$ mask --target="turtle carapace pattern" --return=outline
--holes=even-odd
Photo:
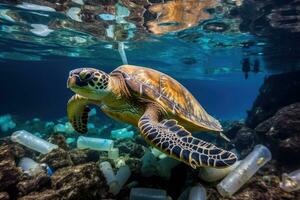
[[[88,119],[89,105],[98,105],[102,111],[113,119],[137,126],[147,142],[170,156],[187,164],[194,168],[206,166],[209,167],[226,167],[235,163],[237,159],[235,154],[220,148],[212,144],[192,136],[191,132],[202,131],[222,132],[222,127],[218,120],[209,115],[203,108],[193,95],[182,85],[174,79],[163,73],[149,68],[130,65],[122,65],[109,74],[97,69],[91,68],[81,68],[71,71],[68,80],[68,86],[72,91],[76,93],[69,101],[67,107],[68,118],[75,130],[81,133],[86,133]]]

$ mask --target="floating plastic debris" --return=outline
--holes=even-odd
[[[99,138],[95,138],[89,137],[80,136],[77,140],[77,148],[82,149],[88,148],[91,149],[101,151],[110,151],[113,147],[113,140]]]
[[[227,176],[217,185],[217,189],[220,194],[224,197],[230,197],[244,185],[259,169],[260,168],[270,160],[271,160],[271,153],[268,148],[262,145],[256,145],[253,151],[240,163],[236,169],[230,172],[228,176]]]
[[[102,20],[109,21],[115,20],[117,18],[113,15],[109,14],[100,14],[99,16]]]
[[[97,114],[97,110],[94,108],[92,108],[90,112],[89,111],[88,116],[91,116],[89,117],[94,116]]]
[[[44,37],[48,36],[50,33],[54,31],[55,30],[49,29],[50,28],[46,25],[40,24],[31,24],[31,27],[34,29],[30,29],[31,32],[36,35]]]
[[[204,167],[199,169],[199,177],[203,180],[207,182],[214,182],[222,179],[228,174],[232,171],[239,165],[241,161],[237,161],[235,164],[225,168],[220,168]]]
[[[65,124],[61,124],[61,123],[58,124],[53,127],[53,131],[56,133],[65,133],[70,134],[75,132],[75,131],[72,126],[71,123],[67,122]]]
[[[114,173],[110,163],[106,161],[99,163],[100,170],[102,171],[102,172],[106,180],[107,184],[109,187],[109,191],[113,194],[115,195],[119,193],[119,192],[127,181],[131,174],[130,168],[126,165],[120,167],[115,176]]]
[[[282,182],[280,182],[280,188],[287,192],[291,192],[295,191],[300,190],[300,169],[295,171],[294,171],[288,174],[287,173],[283,173],[282,178]]]
[[[0,116],[0,127],[2,132],[6,132],[16,127],[16,123],[12,120],[12,116],[8,114],[6,115]]]
[[[115,139],[131,138],[134,136],[134,132],[132,131],[127,130],[132,127],[130,126],[128,126],[128,127],[120,129],[112,130],[111,133],[111,137]]]
[[[50,128],[55,126],[54,122],[46,122],[45,124],[45,128]]]
[[[130,192],[130,200],[166,200],[167,198],[167,194],[165,190],[156,189],[148,188],[132,188]]]
[[[84,4],[83,0],[73,0],[71,1],[80,5],[84,5]]]
[[[54,144],[48,142],[43,139],[36,136],[24,130],[14,132],[11,136],[11,140],[14,142],[16,142],[25,146],[31,149],[39,152],[43,154],[46,154],[53,150],[53,149],[58,148],[58,146]]]
[[[29,10],[44,11],[51,12],[55,12],[55,9],[52,8],[47,6],[43,6],[35,4],[27,3],[23,2],[23,3],[16,6],[16,7]]]
[[[67,138],[66,141],[67,144],[70,144],[75,142],[77,140],[74,138]]]
[[[64,132],[65,132],[65,126],[62,124],[59,124],[55,125],[53,129],[55,133]]]
[[[128,64],[128,62],[126,54],[124,48],[124,43],[123,42],[119,42],[118,45],[118,50],[122,60],[123,64]]]
[[[188,200],[206,200],[207,197],[205,188],[200,184],[198,184],[198,185],[191,188],[190,191]]]
[[[81,14],[81,9],[77,7],[72,7],[67,11],[66,15],[68,16],[75,21],[80,22],[82,22],[80,12]]]
[[[0,19],[6,20],[11,22],[15,22],[15,20],[10,16],[9,15],[10,10],[8,9],[0,9]]]

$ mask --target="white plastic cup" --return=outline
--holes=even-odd
[[[196,186],[195,186],[190,189],[189,197],[188,200],[206,200],[207,196],[206,198],[206,192],[205,188],[201,185],[200,184]]]
[[[270,160],[271,160],[271,153],[268,148],[262,145],[256,145],[254,149],[240,164],[236,169],[230,172],[228,176],[227,176],[217,185],[217,189],[220,194],[224,197],[230,197],[244,185],[258,170]]]
[[[166,200],[167,198],[167,194],[165,190],[156,189],[148,188],[132,188],[130,194],[130,200]]]
[[[45,140],[34,135],[24,130],[14,132],[11,136],[11,140],[14,142],[16,142],[25,146],[31,149],[41,153],[44,154],[46,154],[53,150],[53,149],[58,148],[58,146],[54,144],[50,143]]]
[[[80,136],[77,140],[77,148],[82,149],[87,149],[85,148],[101,151],[110,151],[113,147],[113,140],[99,138],[95,138],[89,137]]]

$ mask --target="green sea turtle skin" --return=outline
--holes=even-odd
[[[87,132],[88,113],[90,104],[98,105],[104,113],[114,119],[137,126],[146,140],[152,145],[174,158],[184,162],[194,168],[205,166],[212,167],[224,167],[229,166],[235,163],[237,159],[234,153],[219,148],[212,144],[199,139],[192,136],[191,132],[196,131],[211,131],[218,132],[223,131],[220,123],[206,112],[199,103],[187,89],[178,82],[169,76],[158,71],[148,68],[130,65],[122,65],[109,74],[97,69],[89,68],[82,68],[71,71],[68,80],[68,87],[76,93],[69,101],[67,109],[68,113],[68,117],[75,130],[81,133]]]

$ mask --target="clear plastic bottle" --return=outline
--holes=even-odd
[[[19,167],[24,171],[24,173],[30,174],[28,175],[33,176],[39,173],[44,171],[43,167],[41,165],[30,158],[26,157],[24,157],[19,161],[18,166]]]
[[[89,137],[80,136],[77,140],[77,148],[82,149],[88,148],[91,149],[101,151],[110,151],[113,147],[113,140],[99,138],[95,138]]]
[[[52,150],[59,147],[57,145],[50,143],[45,140],[34,135],[24,130],[14,132],[11,136],[11,140],[14,142],[16,142],[25,146],[31,149],[39,152],[43,154],[47,154],[48,153]]]
[[[254,149],[239,165],[236,169],[230,172],[228,176],[227,176],[217,185],[217,189],[220,194],[225,197],[230,197],[244,185],[258,170],[260,168],[264,165],[270,160],[271,160],[271,153],[268,148],[262,145],[256,145]]]
[[[106,182],[109,187],[109,192],[116,194],[118,190],[118,183],[115,175],[111,165],[109,162],[105,161],[99,164],[100,169],[104,176],[106,180]]]

